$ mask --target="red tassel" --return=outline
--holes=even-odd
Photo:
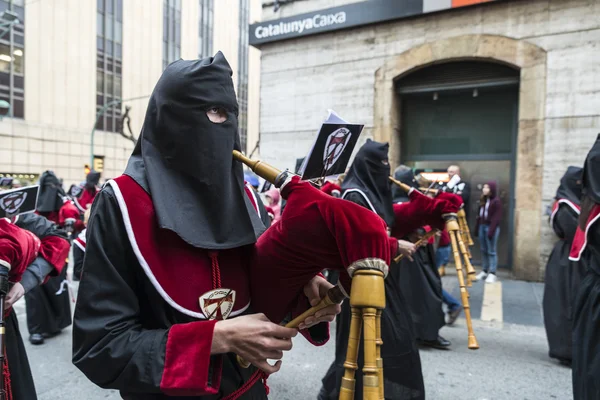
[[[211,259],[212,273],[213,285],[213,289],[221,288],[221,282],[220,269],[218,261],[218,252],[214,251],[213,252],[209,252],[209,255]]]
[[[4,348],[4,358],[2,367],[2,371],[4,383],[5,397],[6,400],[13,400],[11,385],[10,372],[8,365],[8,362],[6,354],[6,350]]]
[[[250,389],[259,379],[263,379],[263,383],[265,386],[267,394],[268,396],[269,390],[266,384],[266,375],[262,370],[257,370],[246,382],[242,387],[224,398],[222,400],[236,400]]]

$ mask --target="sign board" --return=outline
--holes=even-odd
[[[417,16],[433,12],[463,7],[483,3],[497,2],[506,0],[370,0],[274,20],[255,23],[250,25],[249,34],[249,44],[254,46],[277,41],[344,29]]]
[[[11,217],[20,214],[34,212],[36,209],[37,200],[39,189],[39,185],[34,186],[30,186],[16,189],[8,190],[0,192],[0,218],[5,217]]]
[[[308,155],[304,158],[300,167],[297,172],[301,175],[303,180],[313,179],[337,175],[344,173],[351,157],[354,148],[363,129],[364,125],[356,124],[351,124],[339,117],[333,110],[329,110],[329,116],[321,126],[314,143]]]

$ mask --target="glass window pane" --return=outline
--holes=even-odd
[[[96,98],[97,105],[102,106],[104,105],[104,97],[101,95],[97,95]]]
[[[0,12],[2,12],[8,10],[9,6],[8,3],[4,2],[5,1],[0,1]]]
[[[106,40],[105,43],[106,49],[105,47],[105,52],[108,54],[112,55],[113,49],[113,42],[109,40]]]
[[[97,73],[97,92],[103,93],[104,91],[104,75],[103,71],[98,70]]]
[[[103,14],[97,13],[97,36],[104,36],[104,18]]]
[[[4,85],[5,86],[10,87],[10,74],[7,72],[0,72],[0,85]]]
[[[168,39],[168,9],[166,1],[165,0],[163,7],[163,41],[167,41]]]
[[[102,12],[104,12],[104,0],[97,0],[97,11]]]
[[[24,9],[23,7],[13,6],[12,10],[18,15],[19,22],[20,24],[24,24],[25,20],[25,14]]]
[[[115,97],[121,97],[121,90],[122,92],[121,83],[121,77],[119,76],[114,76],[114,93]]]
[[[120,43],[122,43],[122,23],[120,22],[116,22],[115,25],[115,42]]]
[[[24,86],[24,77],[22,76],[17,75],[13,75],[13,88],[15,92],[23,92]]]
[[[24,100],[13,99],[12,109],[13,117],[20,118],[24,118]]]
[[[10,72],[10,66],[12,59],[10,55],[10,48],[7,44],[0,43],[0,71],[3,72]]]
[[[181,41],[181,24],[179,19],[175,24],[175,43],[176,45],[180,45]]]
[[[113,38],[113,19],[109,17],[108,16],[105,20],[105,37],[110,40],[114,39]]]
[[[24,46],[24,36],[21,34],[15,34],[13,35],[14,41],[14,43],[21,46]]]
[[[113,75],[109,74],[108,73],[105,77],[106,83],[106,93],[108,94],[112,94],[113,90]]]
[[[105,1],[106,13],[109,14],[114,14],[113,5],[113,1],[115,0],[107,0]]]
[[[97,37],[97,50],[103,52],[104,50],[104,39],[101,37]]]
[[[122,0],[117,0],[116,5],[116,17],[118,21],[122,21],[122,13],[123,11]]]
[[[23,67],[24,54],[23,49],[17,48],[15,48],[13,52],[14,68],[14,73],[20,74],[24,74],[24,65]]]
[[[118,43],[116,44],[115,45],[115,58],[120,59],[122,58],[122,45]]]

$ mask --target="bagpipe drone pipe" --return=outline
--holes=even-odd
[[[383,363],[381,357],[381,313],[385,305],[384,279],[397,247],[397,240],[388,236],[385,222],[373,212],[351,202],[329,196],[299,177],[286,171],[282,172],[260,161],[251,160],[234,150],[234,158],[250,167],[255,173],[281,189],[282,196],[287,200],[286,209],[280,220],[271,226],[258,240],[250,277],[253,311],[262,312],[272,321],[281,322],[290,312],[295,318],[285,326],[296,327],[307,317],[329,304],[339,303],[345,297],[349,297],[352,313],[345,372],[339,399],[354,399],[354,372],[357,368],[358,343],[364,326],[364,398],[370,400],[383,399]],[[318,305],[295,317],[294,311],[302,308],[298,306],[298,299],[303,297],[303,287],[324,269],[340,270],[340,281]]]
[[[470,263],[469,254],[462,238],[458,217],[458,213],[464,205],[461,197],[450,193],[438,192],[435,198],[431,198],[417,190],[391,177],[390,180],[408,193],[410,202],[394,205],[395,218],[404,222],[392,229],[392,235],[396,237],[402,237],[425,225],[431,226],[432,231],[446,229],[450,237],[452,250],[460,288],[462,304],[464,309],[468,332],[468,348],[474,350],[480,348],[473,331],[468,297],[462,265],[465,264],[467,276],[475,274],[475,270]]]

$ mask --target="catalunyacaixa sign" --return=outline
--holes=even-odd
[[[266,43],[355,27],[405,18],[433,12],[462,7],[483,3],[503,1],[504,0],[370,0],[360,2],[280,19],[255,23],[250,26],[250,33],[249,44],[256,46]]]

